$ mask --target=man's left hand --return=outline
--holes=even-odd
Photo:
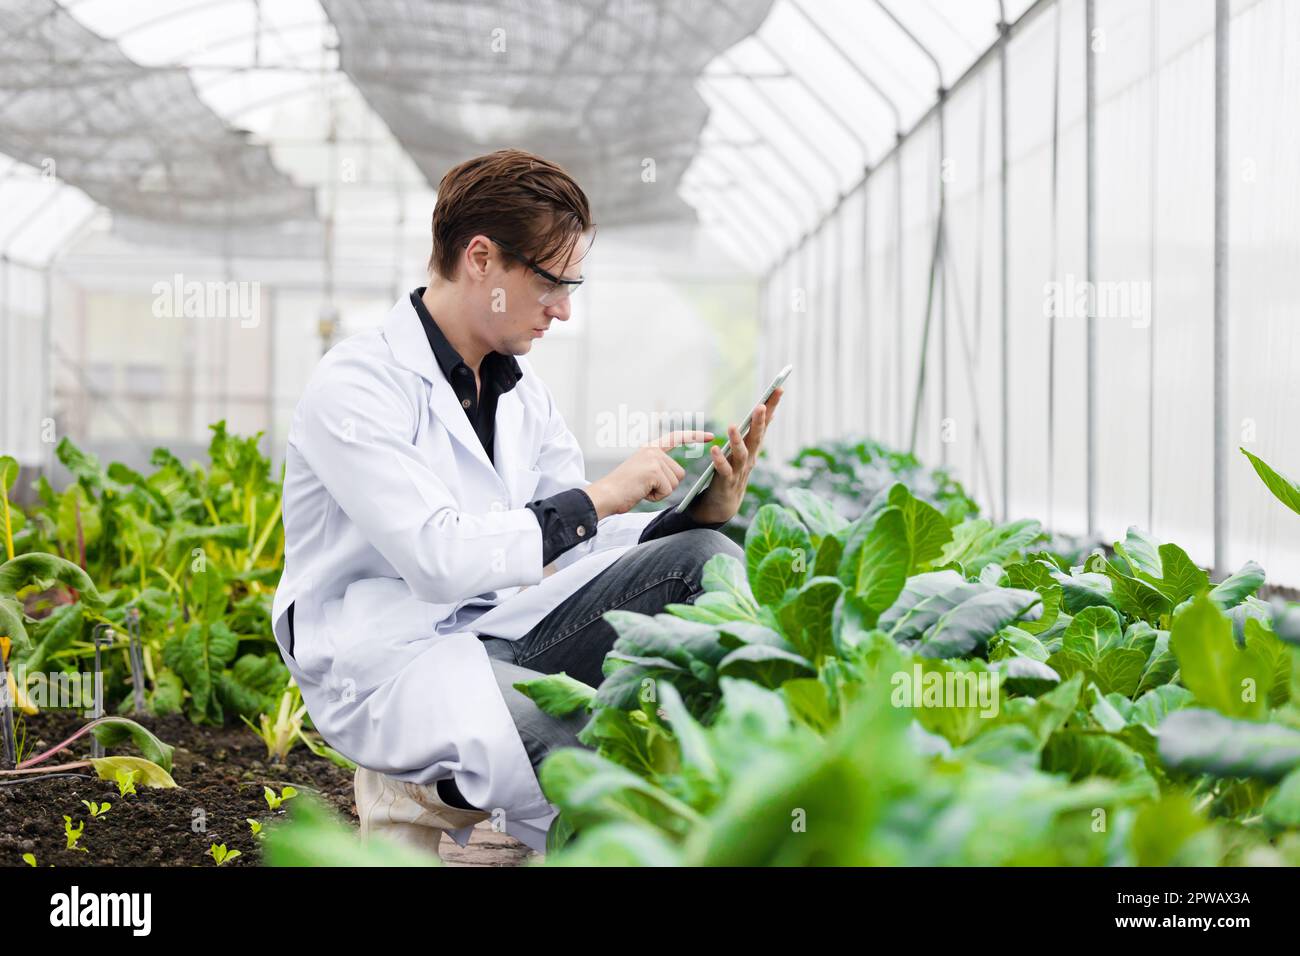
[[[749,474],[758,456],[766,429],[783,393],[783,389],[777,388],[764,404],[756,405],[751,418],[751,428],[742,440],[737,423],[730,425],[728,431],[731,448],[729,455],[724,456],[720,445],[711,446],[710,453],[716,471],[705,491],[698,496],[687,510],[700,523],[721,523],[730,520],[738,511],[748,485]]]

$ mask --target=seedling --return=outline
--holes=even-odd
[[[35,855],[31,853],[22,853],[22,858],[30,867],[37,867],[37,861]]]
[[[260,727],[255,725],[245,717],[240,717],[266,745],[268,757],[283,763],[297,739],[303,738],[303,719],[307,712],[306,705],[302,702],[301,693],[295,682],[290,682],[281,697],[277,713],[274,722],[269,714],[262,714],[259,718]]]
[[[254,837],[258,837],[261,835],[263,827],[259,821],[251,818],[246,818],[246,822],[249,824],[251,832]]]
[[[273,811],[278,810],[284,801],[291,799],[297,795],[296,788],[289,786],[285,786],[278,797],[274,790],[268,786],[264,788],[264,795],[269,807]]]
[[[212,844],[207,852],[214,860],[218,866],[224,865],[224,863],[241,855],[241,852],[237,850],[228,850],[225,844]]]
[[[96,818],[108,812],[111,808],[111,804],[106,802],[101,803],[83,800],[81,802],[85,805],[93,818]]]
[[[139,771],[122,769],[117,771],[116,776],[116,781],[119,791],[119,795],[123,797],[129,794],[133,795],[137,793],[134,783]]]
[[[65,825],[65,834],[67,841],[66,849],[88,852],[86,848],[77,845],[85,826],[85,821],[80,821],[78,826],[74,828],[71,819],[69,815],[64,815]]]

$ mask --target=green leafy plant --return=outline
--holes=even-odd
[[[236,849],[227,849],[225,844],[215,844],[211,844],[206,854],[213,858],[217,866],[221,866],[230,861],[242,855],[240,851]]]
[[[30,853],[23,853],[21,859],[31,867],[37,867],[37,860],[34,854]]]
[[[292,806],[288,820],[265,831],[263,857],[267,865],[278,867],[368,867],[381,866],[426,867],[442,865],[438,856],[388,841],[382,836],[359,837],[355,828],[347,824],[327,805],[308,794]]]
[[[138,771],[133,769],[123,768],[119,768],[115,770],[114,779],[118,787],[119,795],[123,797],[136,794],[135,781],[138,775]]]
[[[1181,549],[1134,528],[1110,547],[1072,556],[1053,552],[1037,523],[948,516],[897,482],[880,490],[853,519],[810,494],[760,508],[747,530],[743,562],[721,554],[706,564],[701,597],[653,616],[614,611],[605,616],[618,634],[596,689],[557,674],[516,685],[549,713],[590,715],[578,738],[588,749],[559,750],[540,767],[543,790],[561,810],[548,837],[551,864],[837,864],[1100,865],[1300,862],[1300,640],[1291,629],[1293,609],[1259,601],[1263,570],[1251,563],[1216,584]],[[966,699],[951,690],[958,685],[989,692]],[[910,686],[940,689],[933,696],[900,692]]]
[[[263,826],[260,821],[250,818],[246,818],[246,821],[249,825],[252,836],[259,839],[263,833]]]
[[[297,796],[297,790],[292,786],[286,785],[278,795],[273,789],[268,786],[264,787],[264,797],[271,811],[275,811],[279,809],[284,802]]]
[[[255,725],[245,717],[240,717],[266,745],[268,758],[283,762],[296,741],[303,738],[303,723],[307,710],[296,683],[291,681],[280,698],[279,705],[274,718],[264,712],[259,717],[259,724]]]
[[[96,818],[110,811],[112,805],[106,802],[102,803],[83,800],[81,802],[86,806],[92,818]]]
[[[85,821],[80,821],[76,827],[72,826],[72,821],[70,815],[63,815],[65,823],[66,849],[87,852],[86,848],[78,845],[81,836],[85,827]]]

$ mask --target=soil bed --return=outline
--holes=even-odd
[[[214,843],[242,853],[225,867],[259,865],[261,848],[247,821],[250,817],[266,825],[283,817],[283,810],[271,812],[264,796],[265,785],[279,793],[286,784],[317,795],[355,825],[352,772],[313,755],[299,744],[282,764],[268,760],[265,746],[247,727],[198,727],[182,716],[154,717],[134,718],[174,749],[172,774],[178,789],[159,789],[137,784],[137,792],[121,797],[114,782],[99,780],[87,771],[73,771],[79,775],[0,783],[0,866],[26,866],[22,854],[33,853],[39,866],[215,866],[208,850]],[[447,863],[474,866],[516,866],[532,853],[523,844],[481,825],[466,848],[460,849],[445,834],[440,852]],[[48,711],[24,718],[28,750],[39,752],[67,738],[87,721],[74,711]],[[92,742],[89,734],[47,762],[54,764],[89,758]],[[76,850],[67,849],[63,817],[86,823]],[[113,805],[107,813],[93,819],[82,800]],[[110,750],[109,755],[139,753],[124,743]]]

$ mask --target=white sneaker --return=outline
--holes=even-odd
[[[360,832],[363,839],[372,834],[381,834],[392,841],[437,855],[443,831],[472,826],[489,818],[490,814],[480,810],[467,810],[450,806],[438,797],[435,785],[422,785],[399,780],[381,773],[358,766],[354,780],[355,799],[360,823]]]

